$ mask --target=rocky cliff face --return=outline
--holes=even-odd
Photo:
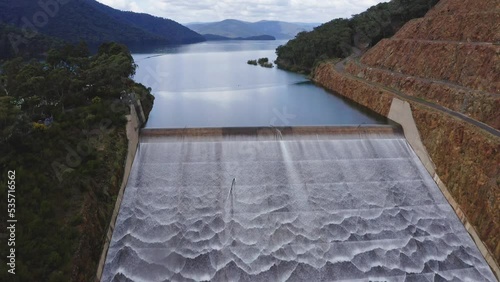
[[[432,105],[441,106],[483,123],[495,129],[500,129],[500,0],[443,0],[423,18],[414,20],[405,25],[393,38],[384,40],[370,50],[359,59],[351,59],[344,69],[329,63],[320,64],[315,70],[313,76],[315,81],[336,92],[372,109],[387,116],[393,97],[404,98],[409,96],[415,120],[424,144],[437,167],[437,172],[497,262],[500,260],[500,138],[468,122],[436,109]]]

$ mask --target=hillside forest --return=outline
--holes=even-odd
[[[293,39],[286,44],[278,47],[276,51],[277,57],[276,63],[278,67],[287,70],[305,73],[309,73],[316,63],[329,59],[340,58],[345,58],[352,54],[354,47],[364,51],[377,43],[382,39],[391,37],[407,22],[412,19],[421,17],[435,5],[440,0],[392,0],[389,2],[381,3],[370,8],[365,12],[355,15],[349,19],[335,19],[319,26],[308,32],[301,32]]]
[[[96,54],[91,55],[85,43],[50,50],[45,59],[14,58],[5,62],[0,70],[0,182],[7,183],[7,171],[15,169],[16,179],[15,201],[16,209],[15,217],[19,223],[16,230],[16,276],[9,275],[6,264],[0,265],[0,281],[93,281],[107,228],[122,179],[124,163],[127,152],[125,125],[131,99],[137,99],[141,101],[146,114],[151,110],[154,98],[147,87],[132,81],[137,66],[126,46],[115,43],[106,43],[100,46]],[[5,231],[7,213],[3,211],[0,226]],[[0,198],[7,199],[7,189],[0,189]],[[0,209],[7,212],[7,201],[0,201]],[[1,244],[1,254],[7,254],[7,244]]]

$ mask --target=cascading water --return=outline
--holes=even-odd
[[[303,138],[276,140],[247,140],[240,138],[219,141],[179,140],[156,138],[142,144],[134,163],[108,252],[102,281],[339,281],[495,281],[494,276],[461,223],[404,138],[398,135],[360,135],[317,139]]]

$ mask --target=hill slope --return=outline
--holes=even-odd
[[[172,20],[154,16],[147,14],[121,11],[117,10],[93,0],[86,0],[93,6],[107,15],[121,22],[123,22],[129,25],[163,37],[167,37],[169,43],[179,44],[182,43],[194,43],[203,41],[203,39],[200,35],[188,28]]]
[[[431,8],[439,1],[437,0],[416,0],[412,1],[392,0],[389,2],[383,3],[370,7],[368,10],[349,19],[335,19],[315,28],[310,32],[299,33],[297,37],[277,49],[277,61],[278,67],[294,71],[309,72],[316,63],[322,60],[333,58],[344,58],[350,55],[354,47],[361,49],[365,49],[374,45],[382,39],[394,35],[405,23],[414,18],[422,17]]]
[[[0,63],[4,60],[14,57],[36,58],[43,57],[47,51],[53,48],[61,47],[63,44],[62,40],[57,39],[40,34],[28,38],[24,36],[24,34],[22,30],[13,26],[0,23]]]
[[[39,3],[50,3],[44,6],[35,1],[25,0],[0,0],[0,22],[11,24],[15,26],[26,28],[71,42],[83,40],[91,44],[97,44],[107,41],[114,41],[129,44],[150,44],[154,43],[173,44],[191,43],[204,41],[202,36],[173,21],[144,14],[120,11],[99,3],[94,0],[74,0],[62,2],[50,1]]]
[[[270,21],[248,22],[231,19],[227,19],[219,22],[189,24],[186,26],[201,34],[212,34],[231,38],[256,36],[263,35],[269,35],[274,37],[277,39],[289,39],[294,37],[298,33],[302,31],[312,30],[311,24],[290,23],[278,21]]]
[[[500,3],[495,0],[442,0],[426,16],[409,22],[392,39],[384,39],[360,58],[351,58],[343,69],[342,64],[322,63],[314,71],[315,80],[336,92],[387,116],[392,99],[396,97],[410,103],[420,136],[435,165],[437,173],[458,205],[461,218],[471,224],[488,250],[482,249],[483,254],[498,275],[498,262],[500,258],[500,170],[500,111],[500,69],[500,47],[498,43],[500,36]]]

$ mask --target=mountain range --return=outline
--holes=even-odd
[[[141,13],[130,12],[118,10],[93,0],[0,0],[0,58],[8,58],[14,55],[41,55],[51,46],[58,45],[62,42],[76,43],[80,41],[84,41],[95,47],[104,42],[114,41],[125,44],[133,50],[170,44],[185,44],[201,42],[208,40],[260,40],[289,39],[294,37],[298,32],[311,30],[317,24],[295,23],[276,21],[270,21],[248,22],[230,19],[211,23],[195,23],[184,26],[172,20]],[[32,46],[37,41],[36,48]]]
[[[91,44],[97,44],[108,41],[113,41],[130,45],[139,44],[143,45],[152,44],[185,44],[205,41],[203,36],[174,21],[146,14],[121,11],[110,7],[93,0],[50,0],[44,1],[22,0],[0,0],[0,23],[7,24],[53,37],[62,39],[69,42],[76,42],[83,40]]]
[[[276,40],[276,38],[272,36],[268,35],[264,35],[245,37],[227,37],[218,35],[210,34],[203,34],[204,38],[208,41],[218,41],[237,40],[249,40],[251,41],[256,40],[261,41],[272,40]]]
[[[218,22],[202,23],[194,23],[186,24],[186,26],[202,35],[210,34],[211,35],[216,35],[231,38],[236,38],[240,37],[244,38],[256,36],[267,35],[275,37],[277,39],[290,39],[295,37],[300,31],[309,31],[319,24],[309,23],[295,23],[279,21],[267,21],[249,22],[232,19],[229,19]]]

